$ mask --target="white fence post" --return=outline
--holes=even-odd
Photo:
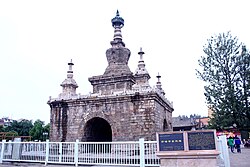
[[[144,138],[140,138],[139,141],[140,155],[140,167],[144,167],[145,165],[145,149],[144,142]]]
[[[0,162],[1,164],[3,159],[4,153],[4,147],[6,140],[2,140],[1,150],[0,157]]]
[[[59,145],[59,161],[61,164],[62,160],[62,142],[60,142]]]
[[[219,136],[220,141],[221,139],[222,145],[222,150],[221,150],[223,155],[224,163],[225,167],[230,167],[230,162],[229,155],[228,151],[227,140],[225,135],[221,135],[223,136]]]
[[[78,165],[78,152],[79,154],[78,149],[79,139],[77,139],[75,143],[74,157],[75,166],[77,167]]]
[[[46,152],[45,162],[45,166],[47,166],[49,158],[49,140],[47,138],[46,143],[46,150],[45,154]]]

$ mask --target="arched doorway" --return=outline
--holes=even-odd
[[[164,119],[163,124],[163,131],[167,131],[168,129],[168,127],[166,119]]]
[[[112,141],[112,132],[110,124],[104,119],[99,117],[95,117],[87,121],[87,122],[84,128],[84,135],[83,139],[84,141],[95,142],[105,142]]]

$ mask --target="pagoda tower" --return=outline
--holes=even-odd
[[[151,87],[149,84],[150,75],[146,69],[143,57],[144,53],[141,48],[139,52],[140,57],[137,68],[134,74],[130,70],[128,63],[131,53],[129,49],[125,47],[125,43],[123,42],[121,30],[124,25],[124,20],[117,11],[115,16],[111,21],[114,32],[113,40],[110,42],[111,47],[107,49],[106,54],[108,65],[102,75],[93,76],[88,79],[93,87],[93,91],[89,94],[83,95],[76,93],[77,84],[73,78],[72,61],[68,63],[69,67],[66,78],[61,85],[63,89],[57,98],[51,98],[47,102],[50,107],[50,141],[76,141],[74,140],[99,142],[104,141],[134,141],[143,138],[146,140],[156,140],[156,132],[167,131],[172,131],[172,120],[173,104],[166,98],[159,79],[156,87]]]

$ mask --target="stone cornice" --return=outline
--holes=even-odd
[[[155,100],[161,105],[165,108],[173,112],[173,106],[171,102],[170,102],[158,92],[152,89],[148,91],[127,91],[113,92],[113,94],[109,95],[102,95],[96,94],[84,95],[70,96],[72,97],[50,99],[47,104],[50,104],[64,102],[68,103],[69,106],[77,104],[80,105],[94,104],[92,105],[107,103],[105,104],[114,103],[121,103],[127,101],[127,102],[131,101],[150,100]],[[136,99],[135,96],[139,96]]]

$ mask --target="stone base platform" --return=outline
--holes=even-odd
[[[160,166],[163,167],[209,167],[217,167],[217,157],[219,154],[219,152],[215,150],[211,151],[206,151],[208,150],[204,151],[191,151],[171,152],[163,152],[157,153],[157,155],[160,159]]]

